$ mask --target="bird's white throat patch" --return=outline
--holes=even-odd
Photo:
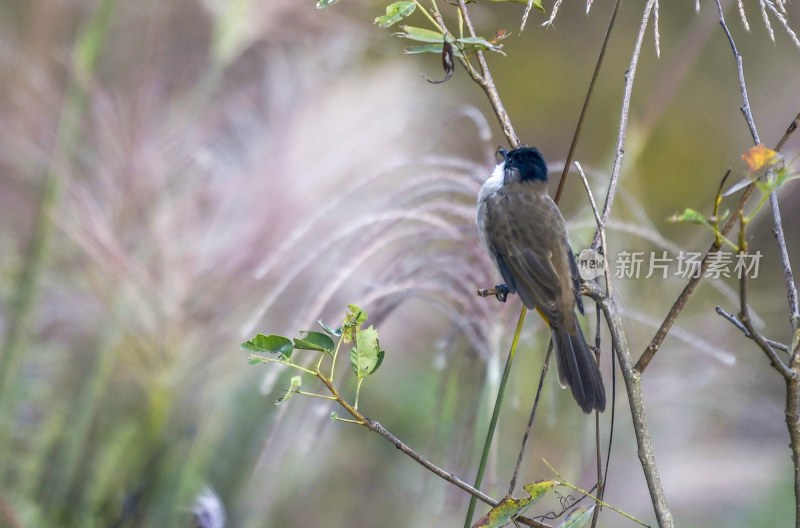
[[[478,201],[482,202],[490,195],[498,191],[503,187],[505,176],[505,160],[497,165],[489,177],[482,186],[479,194]]]
[[[505,177],[505,160],[497,165],[491,174],[486,183],[490,184],[491,186],[499,188],[503,185]]]

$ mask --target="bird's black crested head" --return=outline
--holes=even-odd
[[[519,173],[520,181],[547,181],[548,170],[544,159],[539,151],[533,147],[520,147],[510,151],[505,154],[505,166],[506,170],[515,170]]]

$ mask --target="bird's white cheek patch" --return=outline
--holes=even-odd
[[[493,171],[491,175],[487,180],[485,184],[488,187],[493,191],[499,190],[503,186],[505,177],[505,162],[504,162],[497,165]]]

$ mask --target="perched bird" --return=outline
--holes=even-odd
[[[605,390],[598,366],[579,325],[575,309],[583,310],[579,291],[580,279],[575,257],[569,245],[564,221],[559,209],[547,192],[548,169],[540,151],[531,147],[522,147],[507,151],[501,148],[498,152],[503,158],[480,189],[478,200],[477,222],[481,238],[506,283],[497,287],[498,298],[503,301],[508,293],[517,293],[526,307],[537,310],[551,327],[555,346],[560,382],[563,387],[569,386],[575,399],[584,412],[604,411],[606,403]]]

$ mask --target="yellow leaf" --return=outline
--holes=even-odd
[[[779,154],[777,152],[766,147],[762,144],[759,144],[749,149],[745,154],[742,155],[742,159],[746,162],[751,172],[755,172],[767,165],[772,165],[778,161]]]

